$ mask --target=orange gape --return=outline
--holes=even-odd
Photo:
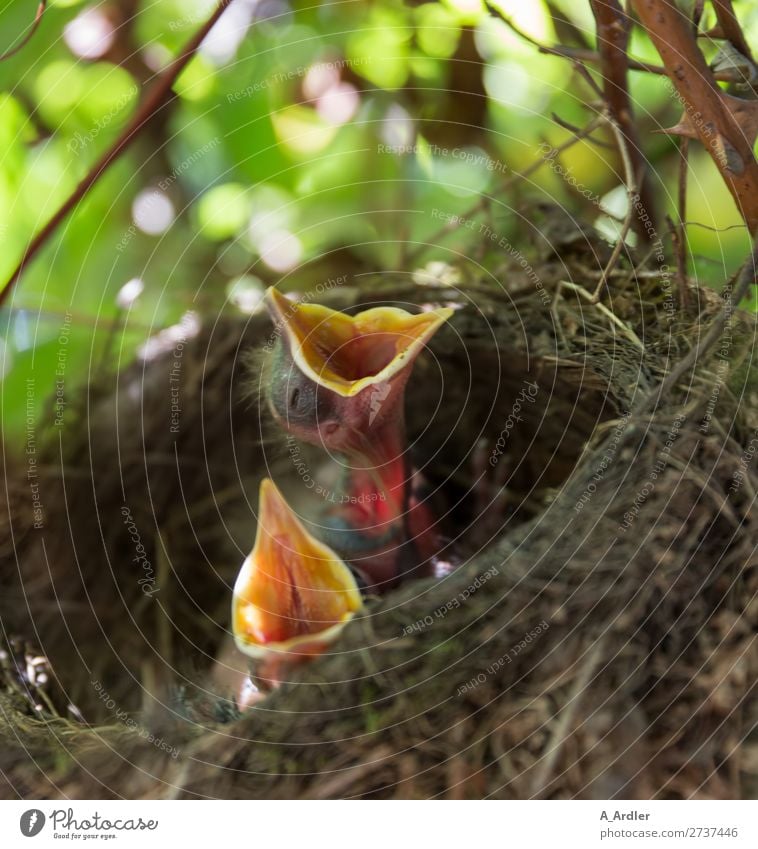
[[[417,355],[453,312],[449,309],[437,309],[415,315],[394,307],[376,307],[351,316],[319,305],[293,303],[271,287],[266,294],[266,302],[280,336],[270,361],[267,377],[270,405],[275,418],[290,434],[344,457],[350,465],[346,493],[327,533],[331,544],[360,570],[369,586],[383,591],[429,558],[438,549],[434,518],[411,487],[412,473],[406,454],[404,391]]]
[[[237,648],[251,657],[265,657],[272,654],[311,654],[324,650],[363,604],[355,579],[349,569],[333,551],[318,541],[305,529],[271,480],[266,479],[261,482],[258,527],[254,547],[241,569],[235,584],[232,605],[233,632]]]
[[[294,303],[272,287],[266,291],[266,303],[277,327],[287,335],[292,356],[298,368],[312,380],[343,397],[353,397],[366,388],[390,381],[410,364],[438,329],[453,313],[453,309],[441,308],[417,314],[393,307],[375,307],[351,316],[320,305]]]

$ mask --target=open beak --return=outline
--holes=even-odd
[[[271,479],[263,479],[260,488],[259,517],[256,538],[252,552],[246,559],[235,583],[232,606],[233,633],[237,647],[248,656],[261,657],[277,652],[308,655],[320,653],[336,638],[343,627],[362,608],[362,599],[353,575],[337,554],[314,538],[303,526]]]
[[[286,337],[293,358],[298,367],[317,384],[346,398],[354,397],[370,387],[378,387],[380,395],[401,372],[411,373],[409,368],[426,343],[453,313],[452,309],[440,308],[416,315],[395,307],[375,307],[351,316],[320,305],[294,303],[272,287],[266,291],[265,301],[274,321]]]

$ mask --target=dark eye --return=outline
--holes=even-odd
[[[287,348],[280,341],[272,355],[267,373],[269,402],[274,413],[285,428],[296,428],[313,432],[318,428],[337,419],[334,393],[323,390],[294,364]]]

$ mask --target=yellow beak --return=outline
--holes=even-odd
[[[318,384],[344,397],[352,397],[369,386],[388,381],[414,360],[425,344],[453,313],[453,309],[441,308],[415,315],[399,308],[375,307],[351,316],[320,305],[294,303],[272,287],[266,291],[266,303],[277,325],[286,336],[294,360],[300,370]]]
[[[235,583],[232,606],[232,625],[236,646],[248,656],[261,657],[273,652],[318,653],[337,637],[342,628],[362,607],[361,595],[353,575],[337,554],[314,538],[304,527],[271,480],[265,478],[260,485],[259,518],[255,543],[252,552],[245,560]]]

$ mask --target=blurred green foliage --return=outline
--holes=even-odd
[[[118,367],[132,360],[149,339],[190,312],[256,309],[262,285],[280,281],[285,288],[308,288],[335,274],[397,269],[406,271],[437,258],[466,263],[473,249],[471,231],[448,232],[440,245],[418,253],[418,245],[440,231],[440,213],[464,215],[489,195],[501,235],[518,240],[529,235],[528,198],[558,202],[589,223],[603,217],[601,210],[547,166],[503,194],[502,181],[539,158],[539,143],[559,144],[571,135],[550,114],[576,125],[586,124],[591,93],[563,59],[542,55],[473,0],[420,3],[376,2],[288,4],[286,0],[237,0],[175,84],[176,98],[162,108],[123,159],[102,178],[28,270],[0,316],[0,371],[3,376],[2,421],[5,434],[22,434],[27,415],[37,417],[61,370],[67,399],[96,369]],[[38,30],[21,52],[0,64],[0,278],[7,279],[29,241],[123,128],[156,75],[200,26],[214,6],[207,0],[84,3],[79,0],[52,0]],[[718,284],[741,262],[749,243],[730,197],[705,153],[693,144],[688,201],[690,269],[703,281]],[[631,79],[641,136],[655,170],[656,189],[665,212],[674,210],[678,156],[674,140],[652,131],[674,124],[678,116],[666,78],[635,73]],[[507,0],[499,5],[523,30],[543,42],[556,42],[570,33],[591,46],[594,29],[588,2]],[[559,160],[589,194],[617,203],[622,170],[614,151],[579,142]],[[34,0],[12,0],[0,11],[0,51],[17,44],[33,18]],[[758,44],[758,9],[746,0],[736,5],[749,37]],[[653,45],[637,30],[632,55],[656,62]],[[475,259],[487,265],[496,261],[489,248]],[[27,403],[28,379],[36,381]]]

